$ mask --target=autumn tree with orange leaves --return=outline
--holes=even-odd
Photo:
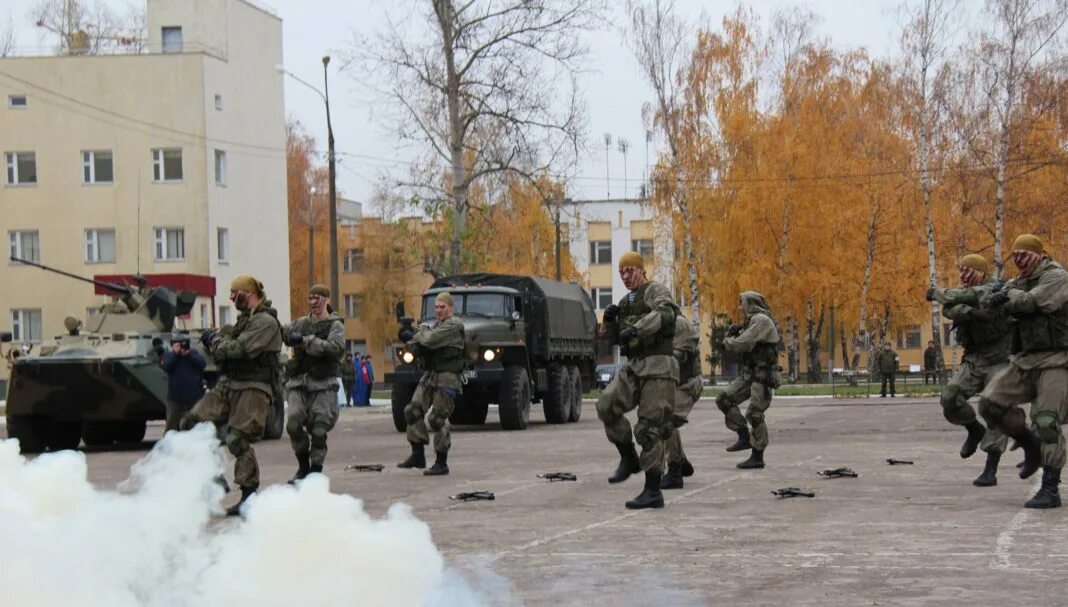
[[[306,314],[307,293],[310,286],[317,283],[329,284],[329,232],[328,173],[315,148],[315,141],[298,121],[290,121],[286,127],[287,208],[288,212],[290,259],[290,296],[292,317],[297,318]]]

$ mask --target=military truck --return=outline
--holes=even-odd
[[[117,443],[138,443],[143,440],[148,420],[165,419],[168,377],[159,364],[161,353],[170,347],[172,340],[187,340],[206,357],[205,378],[210,388],[217,378],[217,369],[209,353],[201,348],[198,335],[192,337],[188,331],[175,331],[175,319],[190,312],[198,294],[187,291],[176,292],[167,286],[147,287],[145,280],[135,276],[134,284],[117,284],[93,280],[15,257],[11,260],[99,286],[115,294],[117,300],[90,314],[83,323],[68,317],[67,333],[45,341],[14,361],[7,391],[6,416],[8,438],[18,438],[23,453],[77,448],[83,439],[87,446],[104,447]],[[279,439],[284,428],[284,402],[281,381],[277,381],[264,438]]]
[[[455,303],[454,314],[463,321],[465,332],[465,365],[462,393],[456,400],[451,422],[455,424],[484,424],[490,403],[497,403],[502,429],[521,430],[527,428],[532,402],[541,402],[546,422],[553,424],[579,421],[582,410],[582,395],[594,385],[596,319],[592,302],[587,292],[577,284],[524,276],[482,273],[449,276],[437,280],[423,294],[419,322],[434,322],[434,298],[441,292],[451,293]],[[405,431],[404,407],[410,402],[422,373],[417,357],[401,343],[395,353],[400,362],[394,373],[386,374],[385,381],[391,385],[392,414],[397,431]],[[406,335],[412,331],[413,318],[398,318],[402,326],[398,335]]]

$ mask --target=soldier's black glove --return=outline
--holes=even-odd
[[[201,335],[200,341],[205,347],[210,349],[212,346],[219,338],[218,332],[213,330],[204,330]]]
[[[619,334],[619,341],[623,343],[627,343],[633,339],[638,338],[638,330],[633,326],[629,326],[622,330]]]
[[[402,327],[398,332],[398,337],[401,342],[406,343],[410,341],[414,338],[415,332],[411,327]]]
[[[936,288],[932,287],[926,291],[925,296],[925,301],[931,302],[935,300]]]
[[[303,345],[304,337],[302,333],[298,331],[294,330],[289,333],[288,338],[287,345],[294,347],[298,347]]]
[[[1009,300],[1009,294],[1003,290],[989,294],[983,298],[982,303],[987,306],[996,307],[1003,305]]]
[[[620,311],[619,306],[615,304],[611,304],[605,308],[603,312],[603,322],[608,323],[615,322],[618,318]]]
[[[726,337],[736,337],[740,335],[743,330],[741,326],[736,324],[731,324],[726,331]]]

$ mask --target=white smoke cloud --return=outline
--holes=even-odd
[[[244,605],[480,605],[487,598],[446,573],[444,559],[433,544],[428,526],[415,518],[405,504],[394,504],[383,519],[373,520],[355,497],[330,493],[328,478],[315,474],[297,486],[270,486],[248,502],[244,521],[218,519],[221,490],[212,480],[224,467],[213,430],[206,424],[186,433],[169,433],[131,471],[131,477],[115,491],[96,490],[88,481],[85,454],[69,451],[43,455],[29,462],[19,455],[17,441],[0,442],[0,604],[50,607],[71,605],[201,607]]]

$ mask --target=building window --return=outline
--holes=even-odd
[[[8,97],[9,104],[9,108],[16,109],[23,109],[27,107],[28,103],[26,95],[20,94],[13,94]]]
[[[227,228],[217,228],[217,251],[219,263],[229,263],[229,232]]]
[[[40,263],[39,234],[37,230],[24,230],[22,231],[9,231],[9,252],[11,257],[15,257],[24,260]]]
[[[344,309],[346,318],[358,318],[362,301],[362,296],[353,294],[346,294],[344,297]]]
[[[590,265],[612,264],[611,241],[590,241]]]
[[[82,151],[83,178],[83,183],[87,184],[108,183],[113,183],[113,156],[111,151],[107,150],[99,150],[95,151]]]
[[[219,111],[223,110],[223,99],[221,94],[216,93],[214,96],[214,101],[215,109]]]
[[[182,162],[182,150],[179,148],[169,148],[165,149],[153,149],[153,179],[157,182],[168,182],[181,181],[183,177]]]
[[[202,329],[206,329],[210,328],[210,321],[208,305],[206,304],[199,304],[200,328]]]
[[[227,182],[227,159],[226,152],[222,150],[214,150],[214,161],[215,181],[216,185],[225,186]]]
[[[351,352],[355,355],[361,355],[367,353],[367,344],[365,339],[357,339],[355,340],[346,340],[347,351]]]
[[[650,239],[633,239],[631,242],[631,250],[636,252],[643,257],[643,258],[647,263],[653,258],[653,241]]]
[[[11,314],[12,340],[19,342],[40,342],[42,339],[42,313],[40,309],[12,309]]]
[[[903,328],[902,332],[898,336],[898,349],[920,349],[922,342],[922,337],[920,325],[911,325]]]
[[[5,152],[6,178],[6,185],[29,185],[37,183],[36,161],[34,152]]]
[[[596,309],[603,309],[612,304],[613,303],[611,287],[595,287],[591,289],[591,298]]]
[[[943,338],[944,346],[949,347],[958,347],[955,330],[954,332],[952,323],[943,323]]]
[[[86,263],[113,263],[116,259],[116,238],[114,229],[87,229],[85,232],[85,259]]]
[[[218,319],[220,327],[231,324],[231,307],[226,305],[220,305],[219,308],[219,317]]]
[[[155,259],[158,261],[172,261],[185,259],[184,248],[184,228],[171,228],[163,227],[154,229],[155,237]]]
[[[182,28],[178,26],[172,26],[168,27],[162,27],[162,53],[178,53],[182,52],[183,45],[182,34]]]
[[[364,249],[360,248],[346,250],[343,267],[343,271],[347,273],[352,273],[362,271],[364,259]]]

